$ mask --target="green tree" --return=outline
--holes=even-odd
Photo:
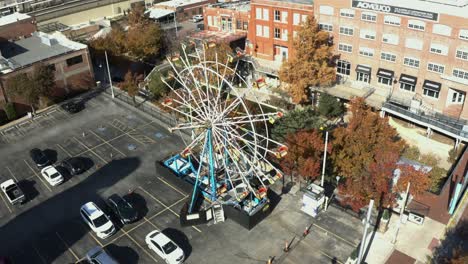
[[[38,103],[40,95],[38,89],[36,89],[36,85],[34,81],[28,74],[24,73],[20,73],[10,78],[7,83],[7,91],[9,96],[17,96],[22,98],[30,106],[33,113],[35,113],[35,105]]]
[[[317,86],[330,86],[336,82],[336,72],[334,62],[337,57],[333,52],[333,43],[328,32],[319,30],[318,24],[313,16],[309,16],[307,20],[302,25],[293,41],[293,46],[295,51],[288,61],[284,61],[279,73],[280,80],[288,84],[287,89],[295,103],[304,103],[309,102],[310,94],[310,87]]]
[[[11,102],[5,103],[4,110],[7,116],[8,120],[13,120],[17,118],[17,115],[16,110],[13,103]]]
[[[307,107],[303,109],[292,110],[286,113],[283,117],[278,120],[274,122],[271,132],[272,138],[278,141],[283,141],[288,134],[292,134],[300,130],[306,129],[319,128],[321,124],[320,120],[311,107]]]
[[[163,33],[159,25],[154,23],[149,24],[143,24],[130,27],[127,33],[126,46],[129,54],[134,57],[140,60],[146,60],[150,58],[154,57],[159,54],[162,46],[162,42],[161,40]]]
[[[318,110],[320,114],[327,117],[328,118],[332,118],[337,117],[343,114],[345,109],[343,103],[338,100],[337,99],[337,98],[327,93],[322,93],[320,96]]]
[[[150,77],[150,79],[148,83],[148,88],[151,93],[152,97],[157,100],[158,99],[166,95],[167,94],[169,89],[165,83],[164,84],[161,78],[162,78],[162,74],[159,72],[154,72]]]

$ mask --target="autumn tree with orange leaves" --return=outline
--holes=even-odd
[[[280,81],[287,83],[287,89],[294,103],[305,103],[309,101],[310,95],[310,87],[319,86],[330,86],[336,82],[336,72],[334,62],[337,58],[333,51],[333,42],[328,32],[320,30],[316,21],[311,15],[302,25],[293,41],[294,53],[288,60],[284,62],[279,72]]]
[[[284,173],[308,179],[314,179],[319,175],[321,166],[324,149],[324,140],[321,132],[314,130],[301,130],[286,136],[285,144],[288,146],[288,154],[278,162]],[[331,145],[330,144],[327,150],[329,154],[331,150]]]
[[[419,195],[423,193],[429,189],[431,181],[428,172],[421,168],[417,169],[413,166],[408,164],[398,166],[400,173],[397,184],[394,187],[394,191],[402,193],[402,192],[406,192],[406,188],[411,181],[410,190],[412,195]]]
[[[356,98],[351,100],[349,108],[352,116],[346,127],[340,127],[334,130],[333,135],[333,150],[331,157],[337,174],[344,178],[340,187],[340,191],[345,203],[349,205],[355,210],[357,210],[364,206],[371,198],[377,201],[381,206],[393,203],[392,185],[393,173],[397,167],[397,163],[403,150],[405,145],[404,141],[399,138],[395,129],[389,125],[387,118],[381,118],[366,105],[363,98]]]

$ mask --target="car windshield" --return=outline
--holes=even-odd
[[[163,246],[163,251],[167,254],[169,254],[173,252],[177,247],[171,240],[170,242],[169,242]]]
[[[93,220],[93,223],[95,227],[99,227],[107,223],[108,221],[108,220],[105,215],[101,215],[101,216]]]
[[[60,176],[61,175],[57,172],[56,172],[50,175],[51,180],[52,179],[54,179]]]
[[[129,215],[133,213],[133,208],[129,203],[122,199],[116,199],[116,201],[115,201],[118,207],[122,214],[127,215]]]

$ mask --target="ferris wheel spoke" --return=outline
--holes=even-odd
[[[200,119],[196,117],[195,117],[192,115],[190,115],[176,108],[169,105],[164,106],[180,114],[185,116],[190,119],[197,119],[199,122],[203,122],[204,121]]]
[[[242,143],[248,144],[255,149],[255,148],[259,148],[272,154],[275,154],[276,156],[276,152],[266,148],[247,139],[242,137],[235,131],[231,128],[230,127],[226,127],[229,131],[225,130],[227,134],[231,137],[232,140],[237,141],[244,142]]]

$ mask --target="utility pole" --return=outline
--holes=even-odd
[[[393,244],[395,244],[397,240],[397,238],[399,231],[401,225],[403,221],[404,211],[409,194],[410,184],[410,182],[408,182],[407,188],[405,196],[405,198],[401,207],[400,212],[400,217],[399,221],[397,225],[397,227],[394,238],[392,241]]]
[[[327,129],[325,136],[325,142],[324,153],[322,169],[321,182],[321,187],[325,186],[324,185],[324,178],[326,163],[327,152],[328,140],[328,131]]]
[[[361,264],[363,260],[364,250],[366,247],[365,243],[366,245],[367,230],[369,225],[371,214],[373,207],[374,201],[372,198],[370,201],[366,219],[363,235],[361,242],[358,258],[358,264]]]
[[[111,93],[113,100],[115,97],[112,83],[110,70],[108,60],[107,51],[105,51],[105,56],[107,68],[109,80],[110,85],[111,89]]]

